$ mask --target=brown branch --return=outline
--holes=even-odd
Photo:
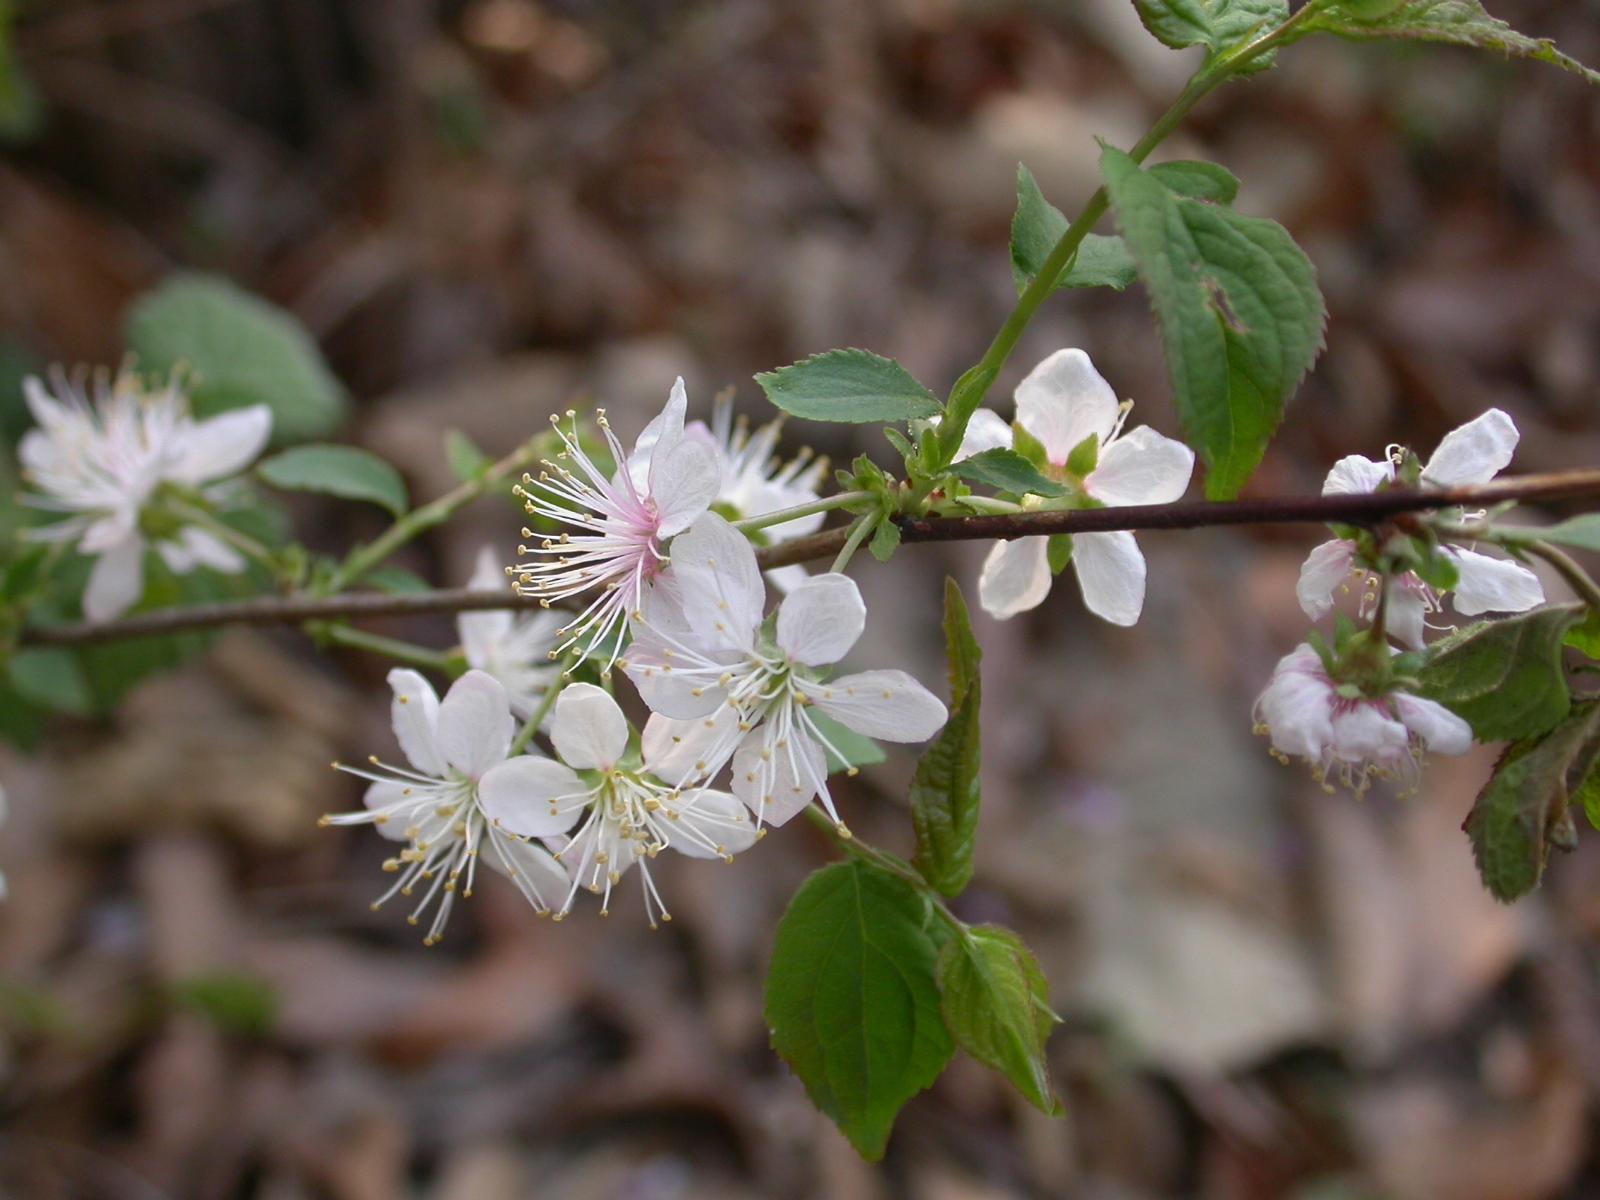
[[[1126,530],[1182,529],[1249,524],[1334,523],[1367,526],[1404,513],[1456,507],[1481,508],[1508,501],[1544,501],[1600,496],[1600,469],[1506,479],[1475,487],[1419,491],[1399,489],[1356,495],[1281,497],[1220,503],[1203,502],[963,517],[899,518],[903,542],[1012,539],[1018,537]],[[536,608],[538,600],[495,590],[454,589],[407,594],[354,593],[321,598],[275,597],[165,610],[103,623],[80,623],[25,631],[23,642],[36,645],[79,645],[211,628],[229,624],[286,624],[350,618],[407,616],[476,610]],[[779,543],[756,552],[763,569],[832,557],[846,541],[846,526]]]

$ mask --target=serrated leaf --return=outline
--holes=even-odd
[[[900,544],[901,538],[900,528],[893,519],[885,518],[879,521],[869,542],[869,548],[875,559],[880,562],[888,562]]]
[[[274,444],[288,444],[330,434],[343,420],[348,405],[345,391],[326,365],[314,341],[290,314],[218,277],[185,273],[172,278],[134,304],[126,323],[126,339],[144,371],[162,373],[183,365],[190,373],[190,395],[195,411],[203,416],[260,402],[272,408]]]
[[[808,712],[808,718],[828,744],[824,746],[828,774],[886,762],[886,753],[875,741],[850,729],[826,714],[814,709]]]
[[[948,722],[919,760],[910,789],[910,802],[917,849],[913,862],[926,880],[944,895],[957,896],[970,880],[973,868],[973,850],[981,806],[980,768],[981,764],[981,649],[972,632],[968,610],[956,582],[946,578],[944,616],[951,701]]]
[[[1108,194],[1151,301],[1161,329],[1175,400],[1186,434],[1207,464],[1206,494],[1211,499],[1233,499],[1248,480],[1282,418],[1285,403],[1321,350],[1326,313],[1312,265],[1281,225],[1180,196],[1122,152],[1107,146],[1101,158]]]
[[[1596,552],[1600,552],[1600,512],[1577,516],[1545,528],[1520,530],[1516,532],[1539,540]]]
[[[1570,695],[1561,659],[1563,637],[1583,612],[1582,605],[1550,606],[1513,616],[1464,627],[1430,647],[1428,660],[1419,673],[1419,695],[1443,704],[1470,723],[1479,741],[1515,740],[1537,736],[1558,724],[1570,710]]]
[[[1139,15],[1146,28],[1163,43],[1174,48],[1203,45],[1209,61],[1285,21],[1289,15],[1288,0],[1133,0]],[[1269,53],[1251,62],[1244,73],[1262,70],[1271,65],[1274,55]]]
[[[1221,165],[1195,160],[1177,160],[1157,164],[1148,168],[1148,172],[1177,194],[1194,199],[1226,205],[1231,204],[1236,197],[1240,186],[1238,178]]]
[[[1062,1111],[1050,1081],[1044,1046],[1057,1019],[1049,1007],[1048,984],[1035,958],[1016,934],[998,926],[980,925],[950,939],[940,953],[936,970],[945,1022],[957,1044],[976,1059],[1005,1075],[1027,1100],[1049,1115]]]
[[[318,443],[287,450],[262,461],[256,468],[259,478],[279,489],[320,493],[347,499],[365,501],[380,505],[397,517],[404,514],[409,504],[407,489],[398,471],[383,459],[356,447]]]
[[[1034,177],[1025,165],[1019,164],[1017,184],[1018,201],[1012,224],[1011,252],[1014,278],[1019,294],[1029,286],[1070,224],[1065,215],[1045,199]],[[1137,277],[1134,263],[1121,237],[1088,234],[1054,285],[1055,290],[1104,286],[1123,291]]]
[[[935,975],[937,945],[927,926],[927,904],[907,883],[883,871],[853,860],[823,868],[810,876],[793,898],[778,927],[765,988],[765,1014],[774,1048],[799,1076],[816,1106],[833,1119],[864,1159],[880,1160],[896,1114],[907,1100],[934,1082],[954,1050],[943,1021]]]
[[[1015,495],[1035,494],[1042,496],[1061,496],[1067,494],[1067,488],[1045,476],[1025,457],[1013,450],[994,447],[954,464],[953,470],[965,480]]]
[[[10,685],[25,699],[44,708],[85,717],[94,711],[94,698],[80,660],[67,648],[46,646],[21,648],[9,659],[8,670]]]
[[[1464,823],[1480,873],[1488,890],[1499,900],[1509,902],[1531,891],[1540,882],[1551,849],[1570,827],[1569,807],[1600,759],[1600,705],[1592,701],[1575,707],[1567,718],[1539,738],[1522,741],[1508,748]]]
[[[810,420],[841,423],[896,422],[935,416],[943,411],[938,398],[895,361],[858,348],[828,351],[772,372],[759,374],[754,377],[774,405],[791,415]]]
[[[1508,55],[1541,61],[1578,74],[1593,83],[1600,82],[1600,74],[1558,50],[1550,39],[1529,37],[1489,14],[1477,0],[1413,0],[1409,2],[1376,4],[1369,0],[1356,2],[1326,4],[1311,21],[1308,30],[1320,30],[1353,40],[1399,39],[1438,42],[1501,52]]]

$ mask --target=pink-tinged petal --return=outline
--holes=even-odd
[[[1458,755],[1466,753],[1472,747],[1473,739],[1471,727],[1467,722],[1438,703],[1402,692],[1396,692],[1391,697],[1398,715],[1405,726],[1422,741],[1429,751],[1446,755]]]
[[[991,449],[1010,448],[1013,443],[1012,428],[998,414],[989,409],[979,408],[970,416],[956,460],[964,459]]]
[[[764,726],[749,734],[732,758],[732,791],[761,822],[772,825],[784,825],[809,804],[826,780],[826,757],[820,746],[808,736],[797,732],[791,735],[784,746],[769,745],[769,731]]]
[[[1121,531],[1108,533],[1085,533],[1073,535],[1072,561],[1086,607],[1094,614],[1109,622],[1122,626],[1130,626],[1136,623],[1142,611],[1146,580],[1146,563],[1131,532]]]
[[[1041,361],[1015,389],[1018,422],[1044,445],[1050,462],[1064,466],[1072,450],[1092,434],[1104,445],[1115,427],[1119,411],[1117,395],[1099,374],[1084,350],[1063,348]]]
[[[720,707],[710,715],[690,720],[677,720],[654,714],[647,721],[642,737],[643,760],[647,770],[669,786],[678,787],[690,782],[702,782],[711,779],[726,765],[742,737],[737,713],[731,707]]]
[[[570,876],[546,849],[536,844],[491,832],[489,848],[481,855],[492,868],[509,878],[537,912],[546,912],[565,900],[571,886]]]
[[[1392,480],[1395,470],[1390,462],[1376,462],[1360,455],[1352,455],[1339,460],[1328,473],[1322,490],[1324,495],[1367,494],[1376,490],[1381,483]]]
[[[990,616],[1003,620],[1038,606],[1049,593],[1052,581],[1048,560],[1048,538],[1031,537],[996,543],[986,558],[980,575],[979,586],[980,605]]]
[[[1313,620],[1321,619],[1333,608],[1335,593],[1340,586],[1346,583],[1353,567],[1354,555],[1352,544],[1342,539],[1333,539],[1319,545],[1312,550],[1302,565],[1296,592],[1302,611]]]
[[[522,837],[544,837],[567,833],[582,815],[585,799],[591,790],[575,772],[561,763],[540,756],[522,755],[499,762],[484,774],[479,784],[479,802],[486,816],[500,828]]]
[[[555,704],[551,736],[556,751],[565,763],[577,769],[608,769],[618,761],[626,749],[628,737],[628,722],[614,699],[602,689],[590,684],[570,684],[562,691]]]
[[[449,772],[446,760],[438,744],[437,731],[439,700],[431,685],[416,671],[409,668],[394,668],[388,673],[387,680],[392,690],[391,721],[396,738],[406,758],[416,770],[431,777],[442,778]]]
[[[659,538],[670,538],[686,529],[710,507],[721,487],[721,465],[715,452],[703,444],[686,440],[664,454],[659,451],[652,457],[651,498],[656,506]]]
[[[674,381],[667,403],[661,412],[649,422],[641,432],[630,455],[630,473],[636,461],[644,465],[644,480],[654,493],[656,484],[656,472],[654,464],[657,455],[665,456],[679,444],[683,437],[687,408],[686,390],[681,376]]]
[[[944,704],[912,676],[901,670],[874,670],[844,676],[822,683],[807,683],[803,689],[820,710],[854,731],[868,737],[897,742],[920,742],[932,737],[944,724],[948,715]]]
[[[194,485],[231,476],[249,465],[265,447],[271,434],[272,412],[266,405],[252,405],[197,422],[176,439],[175,460],[168,465],[167,477],[178,482]]]
[[[1457,567],[1458,581],[1451,594],[1453,608],[1463,616],[1472,616],[1487,612],[1521,612],[1542,603],[1545,599],[1541,581],[1530,569],[1513,561],[1449,546],[1444,551]]]
[[[452,685],[440,704],[435,724],[437,744],[448,764],[470,778],[479,778],[492,767],[505,759],[516,730],[505,688],[495,677],[481,670],[469,670]]]
[[[1390,763],[1407,756],[1409,733],[1405,726],[1391,717],[1376,703],[1365,701],[1336,707],[1333,718],[1332,750],[1338,758],[1351,763],[1367,762]]]
[[[1519,434],[1511,418],[1503,410],[1491,409],[1479,417],[1447,434],[1434,452],[1421,477],[1425,484],[1443,488],[1480,484],[1489,481],[1509,464],[1519,440]]]
[[[776,637],[778,644],[792,660],[812,667],[838,662],[857,641],[865,627],[866,610],[856,583],[844,574],[828,573],[809,577],[782,601],[777,614]]]
[[[712,647],[749,649],[762,619],[766,594],[753,549],[747,538],[716,513],[705,513],[670,545],[671,573],[676,576],[684,600],[682,612],[697,636]]]
[[[1085,479],[1085,487],[1091,496],[1110,506],[1171,503],[1182,497],[1189,485],[1195,460],[1194,452],[1181,442],[1168,438],[1147,426],[1140,426],[1114,440],[1100,451],[1097,468]]]
[[[119,616],[136,603],[142,595],[144,586],[143,560],[145,547],[142,539],[132,536],[100,554],[90,573],[82,600],[83,614],[90,621],[106,621]]]
[[[1257,720],[1268,729],[1272,744],[1279,752],[1316,762],[1322,759],[1332,738],[1332,717],[1334,693],[1331,683],[1321,672],[1320,661],[1311,647],[1303,645],[1280,662],[1270,682],[1257,701],[1255,711]]]
[[[668,845],[677,852],[699,859],[719,858],[744,851],[756,841],[756,829],[743,803],[730,793],[711,789],[684,792],[678,800],[663,802],[667,819],[659,823]]]
[[[179,540],[196,565],[208,567],[218,572],[233,574],[244,570],[246,563],[241,554],[219,538],[208,531],[192,526],[186,526],[179,535]]]
[[[1398,579],[1390,582],[1387,615],[1387,630],[1394,640],[1411,649],[1420,650],[1426,645],[1426,623],[1427,605],[1417,585],[1408,586],[1406,579]]]
[[[511,632],[516,618],[509,609],[496,610],[462,611],[456,618],[457,633],[464,656],[470,666],[487,669],[497,650]],[[507,578],[492,546],[486,544],[480,548],[468,586],[477,590],[501,590],[505,588]]]

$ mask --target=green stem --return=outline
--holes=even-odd
[[[462,662],[457,655],[429,649],[406,641],[375,634],[345,625],[325,625],[318,631],[331,642],[385,656],[410,665],[432,670],[451,677],[461,674]]]
[[[556,701],[567,682],[567,675],[559,674],[547,689],[535,710],[520,729],[512,742],[507,757],[519,755],[527,746],[545,719],[553,708]]]
[[[949,910],[943,897],[908,863],[896,856],[876,848],[847,831],[813,803],[805,809],[805,815],[810,822],[828,834],[845,854],[869,864],[906,882],[923,896],[936,916],[955,932],[965,935],[968,926]]]
[[[328,595],[344,590],[382,563],[401,547],[422,533],[444,522],[463,506],[480,496],[493,484],[500,482],[508,475],[525,468],[538,458],[544,437],[540,435],[525,442],[509,455],[435,500],[403,516],[373,542],[352,552],[334,573],[321,590],[321,594]]]
[[[830,568],[830,573],[839,573],[843,571],[860,546],[876,527],[882,516],[881,512],[872,512],[857,518],[852,527],[845,543],[834,560]]]
[[[732,522],[734,528],[747,533],[810,515],[827,512],[871,497],[871,493],[864,491],[844,492],[809,503],[777,510],[758,516]]]

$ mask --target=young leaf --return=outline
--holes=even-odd
[[[1600,757],[1600,704],[1589,702],[1574,708],[1570,716],[1541,737],[1509,746],[1464,823],[1481,876],[1488,890],[1499,900],[1510,902],[1532,890],[1540,882],[1551,847],[1570,835],[1569,805],[1583,790]]]
[[[1027,288],[1070,223],[1064,214],[1045,199],[1034,177],[1025,165],[1018,164],[1017,207],[1013,220],[1011,247],[1013,274],[1019,294]],[[1123,291],[1136,277],[1134,262],[1121,238],[1092,234],[1087,234],[1071,261],[1055,282],[1055,290],[1104,286]]]
[[[1312,265],[1281,226],[1264,219],[1241,216],[1230,209],[1180,196],[1124,153],[1108,146],[1102,154],[1102,168],[1113,209],[1149,294],[1162,332],[1175,400],[1186,433],[1208,465],[1206,492],[1211,500],[1236,497],[1259,462],[1282,417],[1284,404],[1321,350],[1326,313]]]
[[[878,522],[869,543],[869,548],[875,559],[880,562],[889,562],[901,542],[901,528],[891,519],[885,518]]]
[[[1059,575],[1070,562],[1073,550],[1072,536],[1065,534],[1056,534],[1049,538],[1047,549],[1047,562],[1052,575]]]
[[[1420,695],[1444,704],[1470,723],[1479,741],[1513,740],[1536,736],[1554,727],[1569,713],[1570,696],[1561,660],[1563,637],[1584,611],[1581,605],[1543,607],[1520,615],[1480,623],[1461,629],[1431,646],[1428,661],[1419,673]]]
[[[193,374],[190,395],[196,412],[203,415],[262,402],[272,408],[274,444],[288,444],[330,434],[342,422],[347,408],[346,392],[326,365],[315,343],[289,313],[217,277],[185,274],[170,279],[134,305],[127,320],[126,339],[144,371],[165,372],[182,365]]]
[[[264,460],[257,466],[257,472],[264,481],[279,489],[314,492],[379,504],[397,517],[405,513],[409,502],[405,482],[393,466],[369,452],[350,446],[319,444],[290,449]]]
[[[1244,44],[1254,36],[1284,22],[1289,16],[1288,0],[1133,0],[1139,15],[1146,28],[1163,43],[1176,49],[1200,44],[1207,48],[1207,61]],[[1272,53],[1251,61],[1246,73],[1262,70],[1271,65]]]
[[[765,988],[765,1014],[774,1048],[801,1079],[815,1105],[834,1120],[864,1159],[880,1160],[896,1115],[907,1100],[934,1082],[954,1050],[942,1020],[935,971],[937,946],[927,927],[926,904],[913,888],[893,875],[855,860],[820,869],[801,886],[779,924]]]
[[[917,849],[913,862],[925,879],[945,896],[958,896],[970,880],[973,868],[973,847],[980,811],[981,732],[980,727],[981,680],[980,675],[981,650],[972,632],[967,608],[956,581],[946,578],[944,619],[951,696],[950,716],[943,730],[919,760],[909,794]]]
[[[1067,494],[1067,489],[1039,472],[1031,462],[1016,451],[1002,448],[993,448],[972,456],[954,465],[955,472],[969,481],[1004,492],[1019,495],[1061,496]]]
[[[895,361],[858,348],[828,351],[772,372],[757,374],[755,378],[773,404],[794,416],[817,421],[844,423],[897,422],[938,415],[943,409],[937,398]]]
[[[1351,40],[1405,39],[1445,43],[1501,52],[1507,55],[1538,60],[1581,75],[1592,83],[1600,82],[1600,74],[1558,50],[1549,39],[1529,37],[1490,15],[1477,0],[1405,0],[1375,4],[1372,0],[1345,0],[1324,5],[1311,21],[1308,30],[1326,31]]]
[[[940,953],[936,969],[945,1023],[959,1046],[978,1060],[1004,1074],[1029,1102],[1053,1116],[1062,1110],[1050,1082],[1045,1046],[1051,1028],[1058,1019],[1048,1005],[1048,984],[1034,956],[1017,935],[1001,927],[981,925],[949,940]]]
[[[1149,168],[1149,172],[1174,192],[1185,197],[1224,205],[1231,204],[1236,197],[1240,186],[1238,178],[1225,168],[1213,163],[1193,160],[1177,160],[1157,164]]]

